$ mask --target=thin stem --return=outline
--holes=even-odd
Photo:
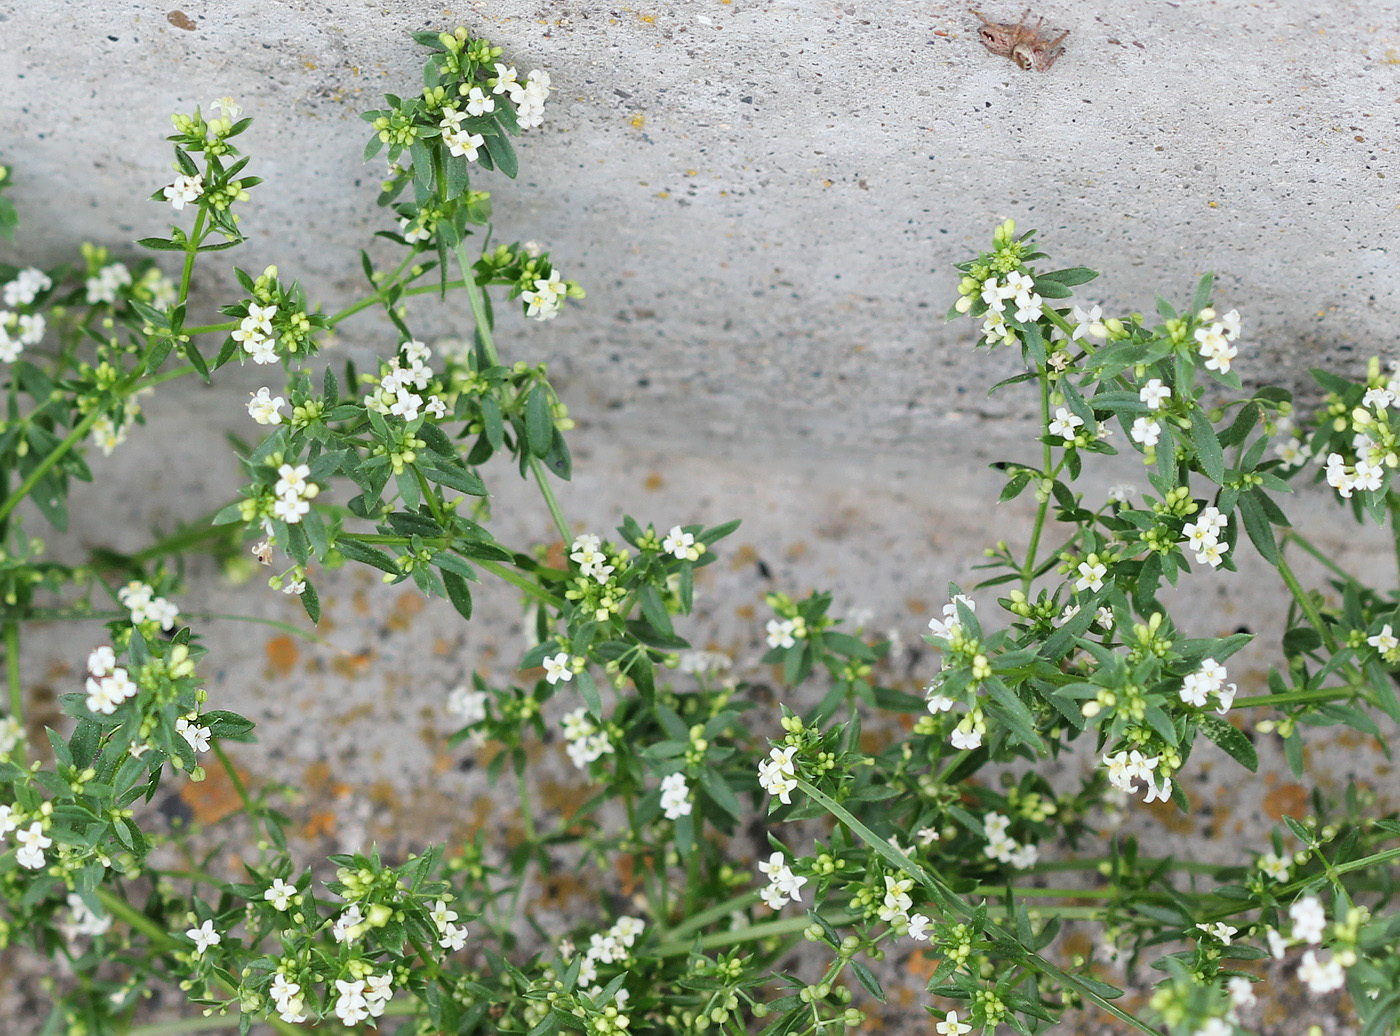
[[[95,408],[86,415],[53,450],[49,452],[0,506],[0,520],[4,519],[33,489],[42,478],[87,434],[102,415],[101,408]]]
[[[206,217],[206,210],[202,205],[197,214],[195,222],[187,243],[178,296],[179,300],[183,302],[187,300],[189,287],[193,268],[199,245],[201,241]]]
[[[1281,577],[1311,624],[1323,639],[1329,651],[1333,654],[1338,653],[1338,646],[1330,628],[1323,620],[1314,603],[1302,586],[1281,553],[1277,560],[1277,568]]]
[[[9,698],[10,719],[19,725],[21,734],[24,730],[24,713],[23,690],[19,662],[19,625],[17,621],[8,621],[5,626],[5,659]],[[27,760],[26,739],[22,735],[17,746]]]
[[[538,457],[532,456],[530,460],[530,467],[547,505],[555,525],[564,543],[569,544],[573,537],[556,498],[546,479],[543,465]]]
[[[214,740],[212,747],[242,804],[244,812],[250,815],[254,815],[255,811],[244,782],[226,753],[220,741]]]
[[[1347,689],[1326,688],[1317,690],[1288,692],[1283,694],[1252,696],[1235,700],[1232,704],[1232,709],[1266,706],[1276,706],[1346,700],[1354,698],[1354,691]]]
[[[1035,571],[1035,559],[1048,511],[1050,496],[1041,482],[1051,476],[1053,457],[1049,442],[1043,444],[1041,477],[1038,481],[1036,492],[1039,502],[1037,513],[1021,574],[1022,591],[1029,595]],[[1048,427],[1050,420],[1050,395],[1048,378],[1042,377],[1040,381],[1042,428]]]
[[[537,584],[532,582],[528,578],[497,562],[473,557],[472,563],[479,566],[545,604],[555,608],[563,608],[565,603],[562,599],[549,593]]]
[[[1350,583],[1357,583],[1356,579],[1343,569],[1331,558],[1326,555],[1315,546],[1304,536],[1293,529],[1287,529],[1282,532],[1281,546],[1285,546],[1289,543],[1295,543],[1308,554],[1340,578]]]
[[[692,940],[675,940],[660,944],[653,952],[660,957],[687,955],[696,946],[706,950],[769,938],[800,933],[812,923],[806,915],[798,917],[787,918],[709,934]],[[834,925],[848,924],[859,919],[860,915],[851,913],[834,915],[827,919]]]

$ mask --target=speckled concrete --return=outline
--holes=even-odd
[[[904,638],[887,679],[916,687],[933,669],[917,638],[952,578],[966,583],[988,539],[1026,535],[1025,501],[992,507],[1001,480],[985,464],[1025,454],[1029,400],[984,389],[1011,370],[1010,357],[972,352],[970,325],[942,323],[960,261],[1007,215],[1040,230],[1060,264],[1102,267],[1098,302],[1148,309],[1157,290],[1184,297],[1201,271],[1217,268],[1220,301],[1245,313],[1242,377],[1302,386],[1309,365],[1357,370],[1369,351],[1393,346],[1397,295],[1395,156],[1400,80],[1400,9],[1392,2],[1057,3],[1036,10],[1070,32],[1064,57],[1046,74],[1026,74],[976,43],[976,20],[956,2],[669,2],[628,9],[504,0],[443,10],[429,3],[206,2],[71,2],[0,2],[0,160],[16,166],[22,255],[53,263],[89,239],[129,256],[129,240],[160,231],[169,210],[141,200],[168,179],[167,114],[231,93],[259,120],[243,139],[265,184],[246,208],[244,267],[276,261],[331,309],[358,289],[355,252],[382,223],[372,202],[382,165],[361,166],[362,110],[417,81],[411,30],[463,23],[501,43],[521,68],[548,68],[556,84],[545,125],[521,142],[521,182],[493,183],[500,236],[541,240],[590,297],[550,326],[503,318],[500,338],[510,359],[546,358],[575,417],[576,480],[560,497],[577,528],[608,532],[624,512],[661,524],[746,520],[699,584],[694,641],[728,651],[759,682],[764,591],[835,588],[838,608],[871,608],[873,626]],[[500,819],[471,748],[447,748],[446,693],[476,668],[504,682],[524,643],[511,594],[483,592],[473,624],[359,571],[324,576],[322,645],[228,619],[205,619],[212,700],[255,717],[263,740],[235,753],[250,776],[300,788],[292,809],[307,854],[463,835]],[[241,416],[253,372],[226,371],[212,390],[171,387],[146,405],[151,418],[83,489],[69,545],[141,546],[150,526],[193,517],[227,500],[237,486],[234,462],[210,463]],[[1149,844],[1225,861],[1300,797],[1262,735],[1266,774],[1251,780],[1212,749],[1192,757],[1198,840],[1158,813],[1132,821]],[[1248,625],[1265,639],[1280,628],[1279,594],[1253,562],[1243,575],[1211,577],[1187,604],[1198,635]],[[196,560],[184,609],[303,622],[296,604],[255,585],[233,589]],[[94,631],[51,628],[25,668],[37,701],[66,688]],[[498,472],[495,534],[514,545],[548,541],[551,527],[529,486]],[[1354,775],[1394,794],[1395,771],[1363,745],[1324,736],[1312,760],[1330,790]],[[1360,570],[1379,548],[1318,494],[1299,502],[1320,543]],[[567,794],[573,773],[557,744],[541,748],[537,774],[546,803]],[[420,307],[424,338],[461,329],[466,305]],[[1259,687],[1268,652],[1259,648],[1231,667],[1245,694]],[[361,357],[380,350],[380,328],[348,327],[339,347]],[[216,790],[179,796],[171,812],[218,813]],[[1091,495],[1136,474],[1130,461],[1089,479]],[[212,269],[196,279],[206,298],[222,300],[232,282]],[[1014,20],[1020,4],[986,9]]]

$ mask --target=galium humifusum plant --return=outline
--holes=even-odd
[[[1313,421],[1295,423],[1286,391],[1241,387],[1242,317],[1215,311],[1209,277],[1181,312],[1161,302],[1156,323],[1069,302],[1092,270],[1043,270],[1045,257],[1008,222],[963,273],[953,314],[978,318],[985,346],[1020,348],[1026,370],[998,388],[1039,394],[1039,458],[1006,463],[1003,499],[1033,492],[1037,516],[1025,551],[996,543],[979,587],[955,587],[927,631],[943,665],[922,695],[879,683],[885,645],[831,615],[832,594],[772,595],[763,662],[781,666],[787,707],[764,713],[724,656],[691,650],[682,632],[698,569],[733,526],[622,523],[613,537],[572,527],[550,483],[570,476],[569,419],[542,366],[503,355],[494,338],[492,295],[543,321],[583,294],[534,246],[474,247],[491,213],[477,170],[517,171],[511,136],[540,124],[552,82],[502,61],[500,49],[463,31],[416,37],[429,51],[422,91],[371,113],[366,159],[385,151],[391,167],[381,195],[398,261],[379,268],[362,252],[367,294],[328,313],[275,267],[236,275],[244,293],[215,325],[186,323],[192,270],[241,240],[238,207],[258,185],[235,141],[249,123],[231,99],[175,119],[175,178],[152,195],[177,215],[169,234],[140,242],[181,260],[176,278],[89,245],[75,268],[0,267],[0,352],[9,407],[0,431],[3,621],[10,712],[0,723],[0,935],[67,960],[48,1032],[165,1032],[138,1015],[143,989],[175,983],[205,1012],[192,1029],[372,1026],[406,1032],[826,1034],[864,1026],[884,998],[889,954],[928,954],[927,1009],[940,1036],[999,1028],[1043,1032],[1072,1009],[1102,1012],[1139,1031],[1208,1036],[1252,1031],[1263,960],[1283,958],[1282,981],[1349,998],[1367,1033],[1393,1032],[1400,1013],[1400,922],[1392,907],[1400,825],[1357,786],[1220,865],[1145,856],[1132,838],[1096,835],[1095,811],[1186,804],[1180,786],[1201,735],[1253,771],[1256,737],[1277,735],[1300,778],[1306,729],[1343,723],[1371,735],[1399,717],[1397,599],[1332,566],[1337,604],[1299,584],[1286,551],[1320,552],[1288,525],[1279,499],[1316,468],[1357,515],[1390,524],[1399,380],[1374,362],[1360,382],[1320,372],[1326,400]],[[247,718],[211,706],[198,673],[204,650],[179,610],[178,557],[191,550],[250,552],[316,621],[323,570],[360,563],[472,614],[471,581],[497,577],[519,588],[533,607],[536,644],[518,660],[518,683],[474,676],[447,700],[464,740],[499,744],[489,773],[514,772],[526,841],[505,857],[485,838],[388,860],[375,850],[311,862],[288,841],[271,790],[245,787],[222,745],[253,737]],[[233,359],[267,369],[269,383],[229,409],[264,437],[242,460],[247,482],[227,506],[134,554],[54,560],[20,517],[65,526],[70,488],[129,435],[143,391],[193,375],[207,380]],[[1266,693],[1240,694],[1226,664],[1247,638],[1191,636],[1159,600],[1161,589],[1253,549],[1276,568],[1294,607]],[[155,864],[151,846],[186,841],[138,808],[164,782],[202,779],[205,765],[223,766],[243,799],[244,873]],[[83,675],[62,699],[70,726],[29,743],[18,662],[26,623],[62,619],[93,629]],[[566,845],[599,876],[596,910],[570,930],[528,933],[526,889]],[[497,541],[484,503],[500,458],[537,483],[565,551]],[[566,823],[534,807],[525,748],[553,727],[593,794]],[[1098,958],[1056,961],[1062,922],[1092,925],[1153,997],[1141,1018],[1121,1008]],[[368,308],[380,308],[398,332],[372,370],[321,363],[318,339]],[[1074,483],[1114,434],[1143,460],[1149,491],[1087,500]],[[412,307],[449,292],[464,294],[475,328],[467,347],[427,346],[412,333]],[[1034,765],[1079,744],[1097,761],[1082,780],[1055,787]],[[752,860],[732,835],[765,810],[768,851]],[[637,879],[632,899],[611,884],[620,863]],[[860,734],[874,725],[889,739],[872,754]],[[14,212],[0,196],[0,231],[13,229]]]

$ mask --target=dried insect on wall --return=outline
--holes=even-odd
[[[1047,71],[1063,53],[1062,41],[1069,35],[1068,29],[1051,39],[1040,30],[1044,19],[1038,19],[1033,26],[1026,23],[1030,12],[1028,8],[1016,24],[994,22],[977,10],[971,10],[983,23],[979,30],[979,39],[991,53],[1009,58],[1024,70]]]

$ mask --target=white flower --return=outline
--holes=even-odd
[[[332,933],[336,942],[347,942],[352,941],[360,935],[363,929],[364,918],[358,904],[351,904],[333,924]]]
[[[1298,977],[1314,994],[1323,995],[1341,988],[1345,983],[1344,969],[1334,955],[1325,962],[1319,961],[1314,950],[1304,952],[1298,968]]]
[[[499,94],[503,92],[509,92],[512,100],[517,100],[517,94],[523,95],[524,89],[517,81],[517,72],[514,67],[496,63],[494,67],[496,74],[494,78],[493,94]]]
[[[44,834],[42,823],[36,820],[26,829],[17,830],[14,837],[20,847],[16,853],[16,860],[23,867],[38,870],[44,866],[44,856],[42,850],[52,845],[52,839]]]
[[[1367,638],[1366,643],[1374,647],[1383,654],[1393,652],[1400,648],[1400,640],[1393,635],[1391,624],[1387,623],[1382,628],[1380,632]]]
[[[8,805],[0,805],[0,838],[2,838],[12,831],[17,829],[18,825],[14,818],[14,807]]]
[[[542,661],[542,665],[546,672],[547,682],[551,685],[571,681],[574,674],[570,665],[572,657],[566,652],[561,652],[553,656],[547,657]]]
[[[1223,922],[1218,922],[1214,924],[1198,923],[1195,927],[1201,931],[1212,936],[1226,946],[1230,946],[1234,935],[1238,933],[1238,929]]]
[[[425,407],[426,412],[436,420],[441,420],[446,417],[447,410],[445,402],[438,395],[431,395]]]
[[[645,923],[639,918],[623,914],[614,924],[609,933],[626,947],[630,948],[645,930]]]
[[[1075,591],[1083,591],[1087,589],[1096,592],[1102,588],[1104,576],[1107,572],[1107,566],[1096,560],[1091,564],[1087,561],[1079,563],[1077,570],[1081,577],[1075,581]]]
[[[466,928],[449,923],[442,930],[442,934],[438,942],[439,946],[455,952],[461,950],[465,945],[468,932]]]
[[[289,907],[292,897],[296,895],[296,889],[294,885],[289,884],[280,878],[275,878],[273,883],[264,893],[264,899],[272,905],[277,911],[286,911]]]
[[[243,110],[231,96],[226,96],[215,99],[210,105],[210,109],[221,113],[222,118],[230,122],[236,121],[242,114]]]
[[[958,618],[958,607],[959,603],[965,606],[969,612],[975,612],[976,608],[975,602],[964,594],[958,594],[953,597],[951,602],[942,608],[942,620],[936,618],[929,620],[928,628],[934,635],[946,638],[952,638],[956,630],[961,628]]]
[[[446,900],[438,899],[429,915],[440,932],[446,930],[450,923],[457,920],[459,916],[455,911],[451,910],[450,905]]]
[[[177,177],[174,183],[164,188],[163,194],[175,210],[182,210],[186,203],[195,201],[204,193],[202,173],[191,176],[184,175]]]
[[[1381,488],[1383,481],[1384,471],[1382,467],[1359,459],[1355,467],[1355,489],[1375,491]]]
[[[494,112],[495,108],[495,103],[494,99],[485,95],[479,86],[473,86],[467,96],[466,105],[466,112],[473,117]]]
[[[917,941],[928,941],[927,930],[932,920],[919,912],[909,917],[907,934]]]
[[[447,710],[461,719],[464,725],[470,725],[483,721],[487,716],[486,706],[488,699],[486,692],[472,690],[463,685],[454,689],[448,697]]]
[[[1086,312],[1079,306],[1075,305],[1072,310],[1072,315],[1076,324],[1075,330],[1072,334],[1072,340],[1080,340],[1086,332],[1098,338],[1106,338],[1108,333],[1102,322],[1103,316],[1100,305],[1093,305],[1090,310]]]
[[[1058,407],[1055,417],[1048,425],[1049,434],[1062,436],[1066,444],[1074,443],[1076,436],[1076,429],[1085,424],[1084,420],[1063,407]]]
[[[460,157],[464,156],[470,162],[476,162],[479,157],[479,150],[484,144],[484,137],[480,134],[476,134],[465,131],[449,131],[442,134],[443,142],[448,146],[450,154]]]
[[[333,1011],[343,1024],[349,1026],[356,1025],[370,1016],[368,1003],[364,995],[365,985],[364,980],[356,980],[352,982],[337,979],[335,983],[338,994]]]
[[[1283,882],[1287,880],[1290,872],[1289,860],[1271,851],[1261,856],[1256,862],[1259,869],[1275,881]]]
[[[685,532],[678,525],[671,528],[662,545],[663,550],[669,553],[678,559],[694,561],[698,559],[700,553],[695,544],[695,536],[691,533]]]
[[[1173,391],[1159,379],[1154,378],[1148,381],[1141,389],[1139,395],[1140,400],[1151,410],[1157,410],[1161,409],[1165,400],[1171,397]]]
[[[1271,956],[1275,959],[1281,959],[1284,957],[1288,944],[1279,931],[1271,928],[1266,931],[1266,940],[1268,944]]]
[[[263,387],[255,393],[250,393],[250,400],[247,405],[248,415],[261,425],[277,425],[282,422],[281,407],[285,405],[285,399],[281,396],[271,397],[269,388]]]
[[[766,625],[767,643],[772,648],[789,648],[795,645],[794,633],[797,625],[791,620],[769,620]]]
[[[972,1025],[960,1022],[957,1011],[948,1011],[945,1020],[936,1024],[934,1029],[942,1036],[961,1036],[971,1031]]]
[[[197,944],[193,955],[200,958],[210,947],[220,944],[222,940],[221,935],[215,931],[212,919],[206,919],[199,927],[190,929],[185,932],[186,936],[192,939]]]
[[[674,821],[692,812],[692,804],[689,798],[689,790],[684,774],[677,772],[667,776],[662,781],[660,805],[667,819]]]
[[[275,501],[273,507],[273,515],[289,524],[296,524],[301,522],[303,516],[310,512],[310,505],[307,500],[294,496],[282,496]]]
[[[87,664],[89,673],[96,678],[111,675],[116,667],[116,657],[112,647],[104,645],[93,650],[88,657]]]
[[[1224,1019],[1219,1017],[1214,1017],[1207,1020],[1194,1032],[1192,1036],[1230,1036],[1233,1031],[1232,1025]]]
[[[760,890],[760,897],[766,906],[775,911],[781,910],[788,902],[787,896],[777,886],[769,885]]]
[[[930,713],[936,715],[940,713],[949,711],[956,703],[954,699],[940,694],[933,694],[927,700],[927,708]]]
[[[797,789],[796,770],[792,760],[797,746],[789,746],[782,749],[775,748],[771,749],[769,759],[761,761],[758,768],[758,779],[761,787],[771,795],[778,797],[783,804],[790,804],[790,793]]]
[[[1313,944],[1321,943],[1326,924],[1326,916],[1325,911],[1319,899],[1313,896],[1308,896],[1293,903],[1288,911],[1292,924],[1292,939]]]
[[[1148,448],[1155,447],[1160,439],[1161,431],[1160,425],[1155,419],[1141,416],[1136,418],[1130,431],[1130,437],[1136,442]]]
[[[196,753],[209,751],[211,730],[208,726],[196,726],[198,717],[194,714],[189,717],[179,717],[176,721],[176,732],[182,736]]]
[[[35,267],[20,270],[13,280],[4,285],[3,298],[5,306],[15,307],[32,304],[39,293],[52,287],[52,281],[43,271]]]
[[[1251,980],[1243,975],[1236,975],[1229,980],[1227,987],[1233,1006],[1238,1009],[1244,1009],[1252,1006],[1257,1002],[1257,998],[1253,991]]]
[[[976,750],[982,743],[982,733],[965,718],[950,734],[949,741],[954,748],[963,751]]]

